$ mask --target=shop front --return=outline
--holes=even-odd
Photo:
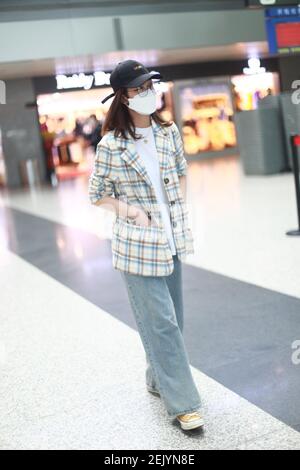
[[[232,76],[211,77],[178,81],[174,83],[175,107],[174,111],[181,128],[186,156],[195,156],[199,158],[205,158],[238,154],[235,120],[236,113],[257,108],[259,101],[270,94],[275,95],[280,92],[279,78],[277,73],[271,73],[260,67],[258,70],[259,62],[250,62],[250,66],[244,68],[244,73]]]
[[[179,76],[175,69],[159,67],[155,68],[166,78],[174,76],[175,80],[153,81],[157,92],[157,110],[165,119],[175,120],[181,132],[187,159],[199,159],[232,155],[238,155],[237,139],[235,121],[236,113],[257,108],[259,100],[270,94],[278,94],[280,90],[279,79],[277,71],[270,72],[261,66],[259,59],[251,59],[247,62],[240,61],[239,73],[231,73],[230,67],[225,70],[226,74],[215,76],[197,76],[197,69],[186,68],[188,78]],[[111,90],[109,86],[109,73],[96,72],[91,74],[82,73],[69,76],[43,77],[34,79],[40,128],[47,162],[48,174],[51,180],[59,181],[89,174],[92,169],[96,146],[101,138],[101,126],[111,103],[110,99],[102,105],[101,101]],[[216,63],[215,71],[220,72],[220,67]],[[235,64],[231,71],[235,72],[237,68]]]
[[[93,88],[90,82],[90,89],[76,90],[62,89],[63,85],[67,86],[68,82],[62,80],[60,76],[56,83],[61,87],[52,93],[42,93],[37,95],[37,104],[41,134],[47,161],[48,172],[50,179],[58,181],[72,178],[91,173],[95,152],[98,143],[101,139],[101,128],[111,102],[101,103],[102,99],[110,92],[110,88],[104,86]],[[166,82],[162,83],[154,82],[157,93],[157,109],[164,119],[173,119],[174,115],[172,99],[172,83]]]

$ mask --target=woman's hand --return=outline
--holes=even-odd
[[[147,214],[142,209],[138,209],[137,214],[137,215],[134,220],[136,224],[145,227],[147,227],[151,225],[151,220],[149,219]]]
[[[135,207],[135,213],[129,217],[133,222],[135,224],[140,226],[147,227],[153,226],[153,221],[149,219],[148,214],[142,209],[138,207]],[[155,226],[157,225],[155,224],[154,224]]]

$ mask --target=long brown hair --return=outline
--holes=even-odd
[[[135,126],[132,118],[129,112],[128,108],[121,100],[123,94],[128,97],[127,92],[127,88],[121,88],[117,90],[113,100],[102,125],[101,136],[112,130],[114,131],[114,136],[117,137],[120,135],[127,140],[126,133],[127,132],[135,139],[139,139],[143,137],[137,135],[135,131]],[[172,125],[173,121],[165,121],[156,111],[150,115],[155,122],[159,124],[164,127],[168,127]]]

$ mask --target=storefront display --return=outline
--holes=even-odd
[[[47,167],[50,174],[54,171],[58,180],[73,178],[85,174],[89,174],[92,167],[94,154],[97,144],[101,138],[101,124],[105,116],[106,112],[105,106],[101,105],[101,95],[105,93],[104,89],[93,89],[89,90],[62,92],[57,92],[50,94],[39,95],[37,99],[41,133],[43,139],[45,152],[47,159]]]
[[[251,67],[247,68],[250,71],[248,75],[244,74],[231,77],[234,105],[235,111],[243,111],[257,109],[260,100],[269,95],[274,95],[278,94],[280,90],[279,77],[277,73],[264,72],[262,73],[255,73],[254,66],[249,60]],[[259,62],[258,60],[257,67]],[[250,73],[252,69],[252,73]]]
[[[196,82],[195,80],[189,83],[181,84],[177,84],[177,113],[180,119],[185,153],[188,155],[194,155],[206,152],[216,152],[221,151],[227,148],[234,148],[236,145],[236,137],[235,128],[233,120],[233,108],[230,87],[228,81],[216,81],[208,79]]]
[[[241,75],[189,79],[171,82],[157,81],[153,80],[157,95],[157,110],[164,119],[175,121],[180,129],[186,155],[195,156],[202,158],[226,155],[238,155],[238,150],[235,123],[235,112],[256,109],[259,100],[270,94],[278,94],[280,90],[278,74],[267,72],[265,67],[261,66],[259,59],[251,58],[241,67]],[[89,174],[92,169],[96,147],[101,138],[101,125],[111,104],[110,100],[102,105],[101,101],[109,92],[111,87],[101,86],[78,90],[59,90],[55,88],[53,93],[39,94],[37,100],[40,123],[49,172],[55,172],[57,179],[72,178],[82,174]]]
[[[101,131],[102,123],[110,106],[110,102],[102,104],[101,100],[109,93],[109,87],[104,87],[86,90],[57,92],[50,94],[38,95],[37,100],[40,126],[47,162],[48,175],[52,178],[54,172],[57,180],[73,178],[83,174],[89,174],[92,169],[95,151],[97,144],[101,139]],[[173,119],[172,82],[154,82],[154,86],[157,91],[157,110],[164,119]]]

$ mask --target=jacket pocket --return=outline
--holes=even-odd
[[[159,275],[163,270],[166,262],[168,242],[163,228],[155,226],[146,227],[127,222],[126,218],[117,217],[113,227],[112,246],[113,264],[115,268],[135,274],[146,275]]]
[[[185,232],[186,249],[186,253],[189,254],[194,254],[194,239],[192,231],[190,228],[187,228]]]
[[[136,224],[132,222],[128,222],[126,218],[117,217],[113,227],[113,235],[117,238],[124,241],[129,243],[132,241],[140,243],[142,245],[151,244],[164,246],[168,243],[165,237],[164,229],[160,227],[152,225],[147,227]]]
[[[185,252],[186,254],[193,253],[194,253],[194,240],[192,232],[190,228],[186,227],[182,229],[184,230],[174,233],[174,234],[176,242],[176,246],[179,252]]]

